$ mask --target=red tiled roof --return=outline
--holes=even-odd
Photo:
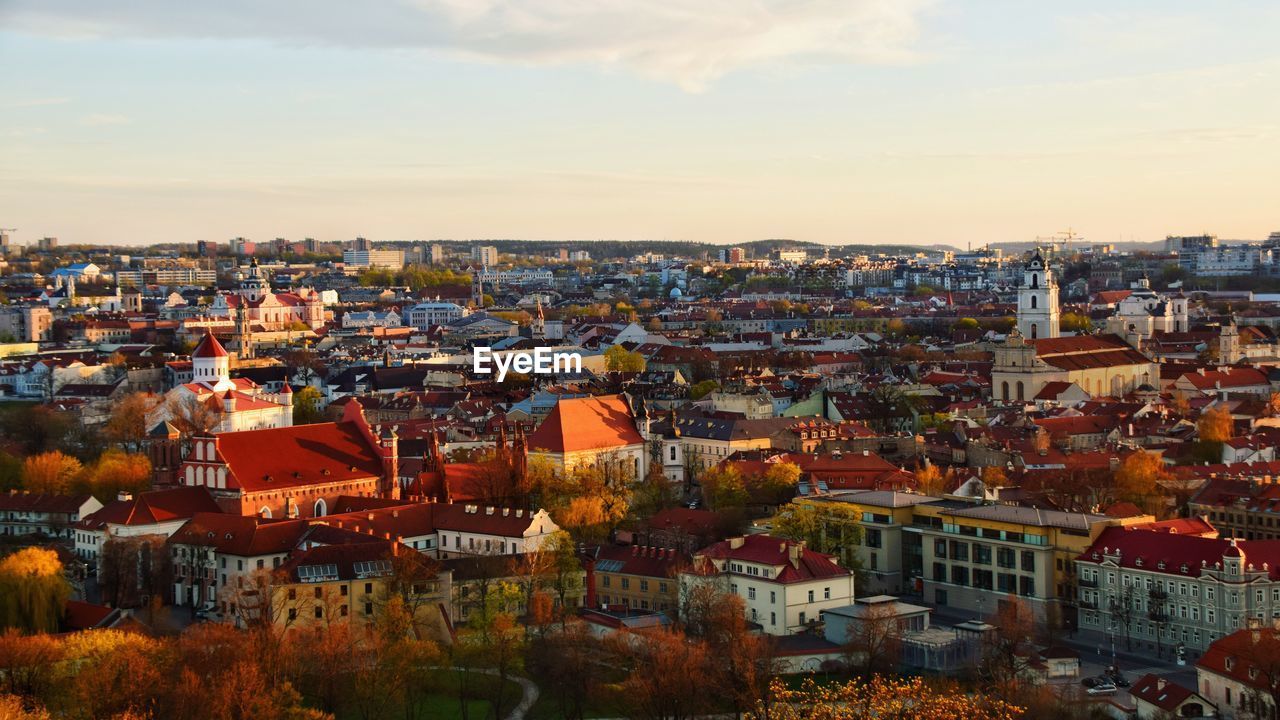
[[[1234,541],[1223,539],[1154,531],[1140,526],[1108,527],[1078,559],[1087,562],[1100,562],[1108,548],[1112,553],[1120,549],[1119,566],[1188,577],[1198,577],[1202,567],[1212,568],[1225,557],[1232,557],[1239,552],[1260,571],[1266,562],[1269,576],[1273,580],[1280,580],[1280,540]]]
[[[30,512],[43,513],[75,513],[93,496],[87,494],[77,495],[61,495],[12,491],[7,493],[0,493],[0,511]]]
[[[98,529],[108,524],[130,526],[150,525],[189,518],[200,512],[218,513],[220,509],[207,488],[187,486],[141,493],[132,499],[114,501],[81,520],[79,526],[90,529]]]
[[[1266,374],[1256,368],[1248,367],[1232,367],[1219,370],[1206,370],[1202,372],[1192,372],[1186,373],[1179,379],[1185,379],[1194,387],[1201,390],[1210,390],[1218,388],[1244,387],[1251,386],[1264,386],[1269,384]]]
[[[734,538],[716,543],[701,551],[695,556],[695,560],[734,560],[769,565],[782,568],[773,579],[781,583],[799,582],[829,577],[848,576],[852,571],[840,566],[834,557],[804,548],[802,543],[766,535],[751,535],[740,538]],[[798,546],[798,557],[792,560],[791,549]],[[734,547],[739,541],[741,545]]]
[[[266,521],[254,516],[244,516],[215,513],[198,513],[171,536],[169,542],[173,543],[214,547],[221,553],[245,557],[272,554],[286,553],[295,547],[308,525],[303,520]]]
[[[1271,690],[1266,686],[1273,678],[1267,667],[1274,656],[1280,652],[1280,632],[1271,627],[1256,629],[1242,629],[1213,642],[1197,664],[1197,669],[1203,669],[1221,676],[1232,678],[1246,686],[1258,689],[1265,693]],[[1257,668],[1254,677],[1250,677],[1250,670]],[[1265,658],[1265,663],[1260,663],[1254,658]]]
[[[1195,695],[1194,691],[1179,684],[1151,674],[1147,674],[1136,682],[1130,691],[1132,696],[1157,707],[1166,712],[1173,713],[1185,701]]]
[[[529,449],[558,453],[626,447],[630,445],[643,444],[643,439],[637,430],[630,409],[622,395],[561,399],[546,419],[528,438]]]
[[[228,487],[251,491],[381,477],[384,470],[379,452],[355,422],[348,421],[224,433],[217,436],[219,457],[229,466]]]
[[[202,358],[225,357],[229,355],[225,349],[212,333],[207,332],[192,353],[191,358]]]

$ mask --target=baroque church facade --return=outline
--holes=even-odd
[[[1060,311],[1058,285],[1052,269],[1037,251],[1027,266],[1019,293],[1016,325],[1005,341],[994,348],[992,391],[995,400],[1011,404],[1032,402],[1052,382],[1057,389],[1075,385],[1090,396],[1120,396],[1159,382],[1159,369],[1157,364],[1118,335],[1112,333],[1063,337],[1060,333]]]

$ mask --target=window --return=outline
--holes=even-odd
[[[774,591],[770,591],[770,603],[772,604],[776,604],[776,592]]]
[[[611,587],[611,576],[607,575],[602,575],[602,586],[606,588]]]
[[[290,608],[288,612],[288,617],[291,621],[297,619],[297,608]]]
[[[770,625],[772,626],[776,626],[776,612],[771,612],[770,615]]]
[[[824,600],[831,600],[831,591],[830,587],[824,587]]]
[[[626,590],[630,588],[630,579],[625,577],[621,578],[621,585],[622,589]]]
[[[640,582],[640,590],[643,592],[649,592],[649,581],[643,578]]]
[[[937,558],[947,558],[947,545],[945,540],[939,539],[934,540],[934,553]]]
[[[1034,572],[1036,568],[1036,562],[1035,553],[1032,551],[1023,551],[1021,555],[1021,568],[1023,571]]]
[[[867,547],[876,548],[882,548],[882,541],[881,530],[872,528],[874,529],[866,529],[864,532],[864,543]]]
[[[748,599],[752,600],[756,600],[756,588],[752,587],[748,587]]]
[[[373,614],[373,602],[366,602],[364,611],[365,615],[370,616]]]
[[[373,583],[366,583],[364,592],[367,596],[373,594]]]
[[[802,625],[806,623],[806,613],[802,611],[799,615],[798,619],[800,624]]]
[[[809,590],[807,594],[809,604],[815,602],[815,593],[813,590]]]
[[[347,585],[342,585],[340,588],[340,596],[346,597],[349,593],[349,589]]]
[[[323,614],[323,607],[314,607],[314,615],[316,619],[322,618]]]

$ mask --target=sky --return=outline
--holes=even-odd
[[[1156,241],[1168,234],[1214,233],[1225,239],[1261,239],[1280,227],[1280,4],[1261,0],[1043,3],[1019,0],[253,0],[190,3],[167,0],[0,0],[0,222],[19,243],[54,235],[64,243],[134,244],[232,238],[403,239],[682,240],[729,243],[780,237],[824,243],[980,245],[1033,239],[1071,229],[1090,242]]]

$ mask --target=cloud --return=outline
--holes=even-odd
[[[96,113],[83,116],[80,120],[80,124],[89,127],[117,125],[125,125],[131,123],[131,119],[126,116],[117,114]]]
[[[732,70],[786,61],[810,61],[881,64],[911,62],[921,14],[933,0],[384,0],[364,3],[339,0],[226,0],[216,3],[175,3],[168,0],[141,0],[123,5],[90,0],[9,0],[0,6],[0,23],[11,30],[70,37],[141,36],[150,37],[255,38],[293,44],[429,49],[478,60],[534,64],[581,64],[620,68],[696,91]]]

